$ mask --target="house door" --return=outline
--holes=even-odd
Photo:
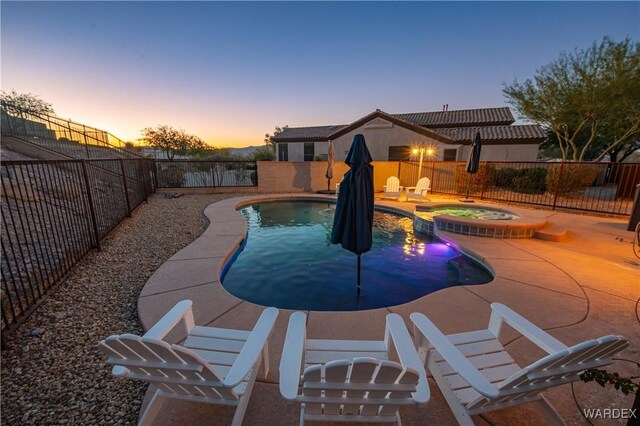
[[[288,161],[288,144],[286,143],[279,143],[278,146],[278,160],[281,161]]]

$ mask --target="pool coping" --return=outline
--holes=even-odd
[[[403,305],[364,311],[342,312],[306,311],[308,318],[307,330],[310,338],[339,338],[374,340],[382,337],[385,316],[391,312],[400,314],[411,330],[409,315],[413,312],[424,312],[446,333],[456,333],[487,326],[492,301],[504,303],[568,344],[578,343],[586,336],[594,337],[615,332],[633,337],[633,333],[622,323],[612,329],[610,323],[588,321],[589,313],[598,304],[588,296],[590,290],[579,282],[588,279],[567,271],[571,264],[563,265],[555,252],[562,253],[562,246],[541,240],[504,240],[472,237],[438,230],[439,236],[490,268],[495,278],[487,284],[472,286],[463,285],[442,289]],[[196,325],[251,329],[264,307],[241,300],[227,292],[220,283],[222,268],[246,236],[248,223],[236,208],[259,202],[302,200],[335,202],[335,196],[294,193],[236,197],[213,203],[203,210],[210,223],[203,234],[164,263],[148,280],[138,299],[138,314],[146,331],[179,300],[192,299]],[[267,380],[258,380],[271,387],[278,382],[278,367],[288,319],[293,311],[282,309],[270,340],[271,353],[270,372]],[[620,220],[572,216],[568,214],[517,207],[512,210],[546,218],[557,217],[552,225],[615,222]],[[376,209],[412,216],[417,204],[376,199]],[[508,345],[518,358],[530,359],[530,349],[510,330],[506,330],[504,337]],[[563,391],[557,406],[563,417],[576,414],[571,396]],[[168,341],[179,342],[181,337],[169,335]],[[203,406],[201,411],[209,413],[215,407]],[[167,409],[181,406],[179,401],[176,405],[167,403]],[[424,410],[431,410],[435,407],[429,402]],[[437,387],[431,382],[432,394]],[[280,399],[275,395],[273,401],[279,403]],[[269,391],[277,393],[276,387]]]

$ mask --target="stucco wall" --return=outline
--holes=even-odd
[[[516,162],[523,161],[537,161],[538,145],[513,144],[507,145],[485,145],[482,146],[480,158],[481,161],[512,161]],[[468,158],[470,146],[463,146],[459,153],[458,161],[466,161]]]
[[[356,134],[363,134],[370,152],[375,161],[388,161],[389,146],[407,146],[424,145],[433,146],[436,150],[437,159],[441,159],[443,154],[443,144],[432,139],[391,123],[381,118],[378,118],[340,137],[333,141],[336,156],[336,160],[344,160]],[[452,148],[455,146],[446,146]]]
[[[327,163],[323,161],[305,162],[279,162],[257,161],[259,190],[265,192],[314,192],[327,189],[327,180],[325,176]],[[399,162],[373,162],[374,172],[374,191],[381,191],[389,176],[398,176],[399,168]],[[334,164],[334,176],[331,182],[331,190],[335,190],[335,184],[341,181],[343,176],[349,169],[345,162],[339,161]]]

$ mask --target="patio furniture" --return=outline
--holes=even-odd
[[[406,193],[406,197],[407,201],[415,199],[415,200],[422,201],[426,199],[427,194],[430,189],[430,179],[426,177],[422,177],[424,178],[419,179],[415,187],[414,191],[412,193],[408,188]]]
[[[319,340],[306,338],[306,314],[296,311],[290,318],[280,365],[280,392],[285,399],[301,403],[300,425],[308,421],[391,422],[401,425],[398,409],[402,405],[412,405],[426,403],[430,397],[426,373],[416,351],[411,338],[402,318],[396,314],[387,314],[384,341],[344,340]],[[395,346],[400,363],[388,361],[392,342]]]
[[[195,326],[190,299],[178,303],[143,336],[128,334],[110,336],[98,344],[99,349],[108,357],[107,363],[114,366],[112,372],[113,376],[147,381],[158,387],[139,421],[139,425],[151,425],[167,397],[236,407],[232,425],[241,425],[261,361],[264,365],[265,379],[269,371],[268,348],[268,339],[278,315],[277,308],[268,308],[263,311],[252,331]],[[162,339],[180,323],[188,334],[182,345],[171,345]]]
[[[421,178],[416,184],[415,188],[412,193],[408,188],[407,191],[407,201],[412,200],[424,201],[426,198],[428,193],[431,188],[431,180],[428,178]]]
[[[392,198],[399,199],[402,191],[402,186],[400,186],[400,182],[398,178],[394,176],[390,176],[387,180],[386,183],[383,187],[384,193],[383,198]]]
[[[493,302],[489,326],[484,330],[445,335],[422,313],[411,314],[421,358],[433,376],[460,425],[473,425],[472,415],[532,402],[536,402],[542,408],[547,424],[566,424],[540,392],[548,388],[579,380],[579,374],[586,369],[601,367],[612,363],[611,357],[628,346],[627,340],[621,336],[606,336],[569,347],[504,305]],[[498,340],[504,322],[549,354],[526,367],[522,368],[516,363]]]

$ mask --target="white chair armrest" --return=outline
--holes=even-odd
[[[424,315],[420,313],[413,313],[409,316],[414,324],[416,338],[419,342],[418,334],[421,333],[424,337],[465,381],[478,392],[489,398],[494,398],[499,395],[499,390],[482,375],[435,325]]]
[[[279,386],[281,395],[288,400],[296,400],[298,395],[298,390],[303,362],[304,351],[306,344],[306,315],[302,312],[295,312],[290,317],[279,368],[280,381]]]
[[[425,403],[429,401],[430,397],[430,392],[426,372],[422,363],[417,353],[412,339],[402,318],[397,314],[390,314],[386,315],[385,344],[388,350],[389,346],[389,336],[395,347],[402,367],[409,367],[415,369],[419,375],[419,381],[415,392],[412,396],[416,403]]]
[[[187,335],[195,325],[194,323],[192,309],[192,300],[183,300],[179,302],[170,310],[153,326],[145,333],[143,337],[148,337],[161,340],[180,322],[184,320]]]
[[[489,324],[489,330],[498,338],[503,321],[508,324],[522,335],[548,353],[552,354],[568,348],[568,346],[564,344],[528,320],[506,306],[499,303],[491,303],[492,312]]]
[[[224,380],[223,384],[229,387],[233,387],[237,385],[244,379],[254,366],[259,358],[264,347],[272,331],[279,313],[278,309],[271,307],[264,310],[258,320]]]

